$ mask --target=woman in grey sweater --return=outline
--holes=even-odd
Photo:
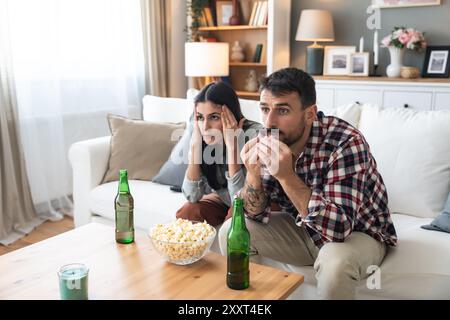
[[[242,148],[247,141],[257,135],[257,130],[262,128],[261,124],[245,119],[242,114],[238,98],[234,90],[224,82],[213,82],[204,87],[194,99],[193,133],[191,139],[189,159],[189,163],[183,183],[182,188],[183,193],[188,201],[176,214],[177,218],[181,218],[198,221],[205,221],[214,226],[220,225],[231,212],[230,206],[235,193],[243,187],[246,172],[239,155]]]

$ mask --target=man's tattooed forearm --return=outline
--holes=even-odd
[[[248,183],[246,182],[244,186],[243,192],[243,196],[245,200],[244,202],[246,211],[251,214],[259,214],[265,209],[267,201],[267,196],[263,189],[256,189]]]

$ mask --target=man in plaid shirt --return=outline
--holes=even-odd
[[[248,228],[250,232],[252,249],[260,256],[295,265],[314,265],[318,286],[318,293],[321,298],[330,299],[354,298],[359,280],[366,278],[371,265],[380,265],[389,246],[395,246],[397,241],[395,229],[390,216],[386,189],[368,145],[361,133],[345,121],[335,117],[329,117],[317,112],[315,82],[310,76],[301,70],[292,67],[275,72],[263,81],[260,88],[260,104],[264,125],[269,132],[249,141],[242,150],[241,157],[247,169],[245,187],[239,192],[244,201]],[[222,253],[226,254],[226,234],[230,225],[230,219],[225,222],[220,231],[220,245]]]

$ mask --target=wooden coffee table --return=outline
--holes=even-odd
[[[136,240],[134,244],[124,245],[115,243],[113,227],[95,223],[87,225],[4,255],[0,257],[0,299],[59,299],[59,292],[57,270],[63,265],[76,262],[85,263],[89,268],[89,299],[96,299],[218,299],[286,299],[303,281],[303,276],[295,273],[291,273],[254,263],[250,263],[250,287],[245,290],[231,290],[226,285],[226,258],[218,254],[211,252],[198,262],[184,267],[168,263],[153,249],[150,239],[144,234],[136,233]]]

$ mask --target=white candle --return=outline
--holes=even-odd
[[[360,53],[364,52],[364,39],[362,36],[360,39],[359,48],[359,52],[362,52]]]
[[[379,48],[378,39],[378,32],[379,31],[375,30],[374,35],[374,42],[373,46],[374,56],[374,65],[378,65],[378,52]]]

